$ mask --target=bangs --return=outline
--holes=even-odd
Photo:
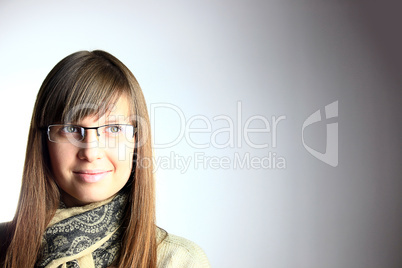
[[[40,122],[42,126],[58,123],[76,123],[88,116],[94,116],[101,117],[113,109],[113,104],[116,103],[120,96],[125,95],[131,100],[133,99],[130,88],[130,84],[122,72],[117,66],[98,58],[91,58],[81,62],[79,61],[70,66],[68,64],[59,70],[60,73],[64,73],[64,75],[55,75],[53,81],[49,81],[48,88],[50,89],[46,97],[47,101],[43,108]],[[134,103],[130,102],[130,113],[134,116]]]
[[[61,104],[62,112],[58,118],[54,118],[61,123],[76,123],[88,116],[94,116],[101,117],[111,111],[114,106],[113,106],[121,96],[126,94],[130,91],[127,88],[128,86],[121,83],[111,83],[115,81],[106,80],[102,76],[102,79],[93,78],[93,81],[86,81],[83,83],[77,83],[76,87],[74,87],[70,95],[67,96],[67,100],[65,104]]]

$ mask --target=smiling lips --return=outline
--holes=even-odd
[[[108,175],[111,171],[111,170],[83,170],[79,171],[75,171],[73,172],[77,177],[83,181],[88,183],[92,183],[97,182],[101,180]]]

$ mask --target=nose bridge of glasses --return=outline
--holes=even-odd
[[[85,140],[92,141],[92,135],[94,135],[90,133],[92,133],[96,134],[96,140],[99,141],[100,134],[99,131],[99,127],[79,127],[81,128],[81,132],[82,140]],[[89,130],[95,130],[95,132],[91,131]]]

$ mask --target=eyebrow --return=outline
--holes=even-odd
[[[126,124],[131,122],[128,120],[127,119],[122,121],[117,118],[118,119],[107,119],[105,120],[105,124]]]
[[[113,116],[110,118],[106,118],[103,124],[98,124],[99,126],[103,125],[116,124],[130,124],[133,122],[129,120],[131,118],[124,116],[124,119],[126,120],[118,120],[123,117],[121,116]],[[82,122],[78,121],[80,122],[58,122],[53,124],[63,124],[70,125],[81,126],[82,124]]]

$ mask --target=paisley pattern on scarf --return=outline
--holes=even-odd
[[[67,268],[79,268],[79,263],[74,256],[95,245],[102,239],[110,235],[112,236],[105,242],[100,245],[95,247],[91,253],[96,268],[101,268],[110,266],[115,259],[120,249],[120,235],[119,228],[123,215],[123,208],[127,200],[126,195],[118,194],[108,203],[101,206],[74,216],[64,219],[46,229],[44,236],[41,257],[35,267],[45,267],[55,260],[68,257],[74,258],[66,263]],[[62,265],[57,266],[62,268]]]

